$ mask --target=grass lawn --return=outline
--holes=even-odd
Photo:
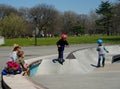
[[[104,43],[109,44],[120,44],[120,36],[81,36],[79,37],[68,37],[68,39],[67,39],[70,45],[71,44],[83,44],[92,43],[96,43],[99,38],[103,40]],[[12,39],[5,39],[5,44],[1,46],[13,46],[13,44],[18,44],[22,46],[32,46],[36,43],[35,42],[34,38],[28,38],[30,39],[24,38],[16,38]],[[37,38],[37,44],[38,46],[45,45],[56,45],[56,41],[57,41],[61,38],[59,37],[55,37],[51,38]]]

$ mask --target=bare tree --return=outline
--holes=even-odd
[[[0,19],[4,19],[2,18],[9,15],[12,13],[17,13],[17,11],[14,7],[2,4],[0,4]]]
[[[36,17],[37,25],[37,26],[39,30],[39,35],[40,37],[40,32],[43,31],[44,31],[45,35],[47,32],[53,32],[54,29],[53,28],[54,22],[55,24],[56,17],[58,13],[58,11],[52,6],[43,4],[39,4],[41,5],[38,5],[30,9],[31,18],[35,19],[33,18]]]
[[[91,11],[88,16],[88,20],[86,22],[86,26],[85,26],[88,33],[88,34],[93,35],[91,34],[96,34],[97,33],[96,30],[96,25],[95,21],[100,17],[94,12],[96,11]]]
[[[113,28],[112,33],[117,34],[115,35],[119,35],[120,33],[120,2],[119,1],[115,4],[114,5],[114,6],[112,10],[112,11],[114,14],[112,18],[112,24]]]
[[[80,23],[81,19],[78,14],[75,13],[71,11],[66,11],[68,12],[64,12],[63,19],[63,24],[64,28],[62,32],[64,33],[73,34],[74,33],[73,30],[74,27],[81,24],[81,21]]]

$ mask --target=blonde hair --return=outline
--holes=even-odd
[[[20,51],[17,53],[18,57],[20,57],[25,53],[22,51]]]
[[[19,47],[21,50],[21,48],[18,44],[14,44],[13,46],[13,50],[11,51],[16,51]]]
[[[19,44],[14,44],[13,47],[19,46]]]

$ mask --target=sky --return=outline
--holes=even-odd
[[[89,12],[96,9],[100,5],[101,1],[109,1],[107,0],[0,0],[0,4],[3,4],[12,6],[16,8],[24,7],[31,8],[35,6],[36,5],[41,4],[45,4],[54,6],[57,10],[61,12],[68,11],[72,11],[78,14],[89,14]],[[117,1],[118,0],[108,0],[112,3],[113,3]]]

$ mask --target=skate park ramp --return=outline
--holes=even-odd
[[[75,59],[65,59],[65,63],[62,65],[58,63],[54,63],[53,64],[52,59],[58,58],[57,57],[56,55],[55,58],[51,58],[47,59],[49,58],[44,59],[40,65],[36,74],[37,77],[37,75],[56,74],[84,74],[92,72],[96,66],[97,62],[98,56],[96,49],[97,48],[90,48],[86,49],[81,49],[77,51],[73,52],[73,54],[75,57]],[[116,54],[120,53],[120,47],[118,46],[108,46],[105,48],[109,50],[109,54],[106,54],[106,64],[110,64],[112,60],[112,56],[114,55],[118,55]]]
[[[72,59],[66,56],[68,56],[68,54],[67,54],[64,56],[68,58],[70,59],[65,59],[65,63],[62,65],[58,63],[53,63],[52,60],[53,59],[57,58],[57,55],[50,57],[48,57],[44,58],[37,71],[34,77],[32,77],[33,80],[43,85],[49,89],[120,89],[119,80],[120,82],[120,63],[111,63],[112,61],[112,56],[120,54],[120,46],[116,45],[112,46],[106,46],[106,49],[110,50],[108,54],[106,54],[106,63],[105,67],[96,68],[97,61],[98,55],[96,49],[97,48],[92,48],[82,49],[72,52],[72,54],[76,58]]]

